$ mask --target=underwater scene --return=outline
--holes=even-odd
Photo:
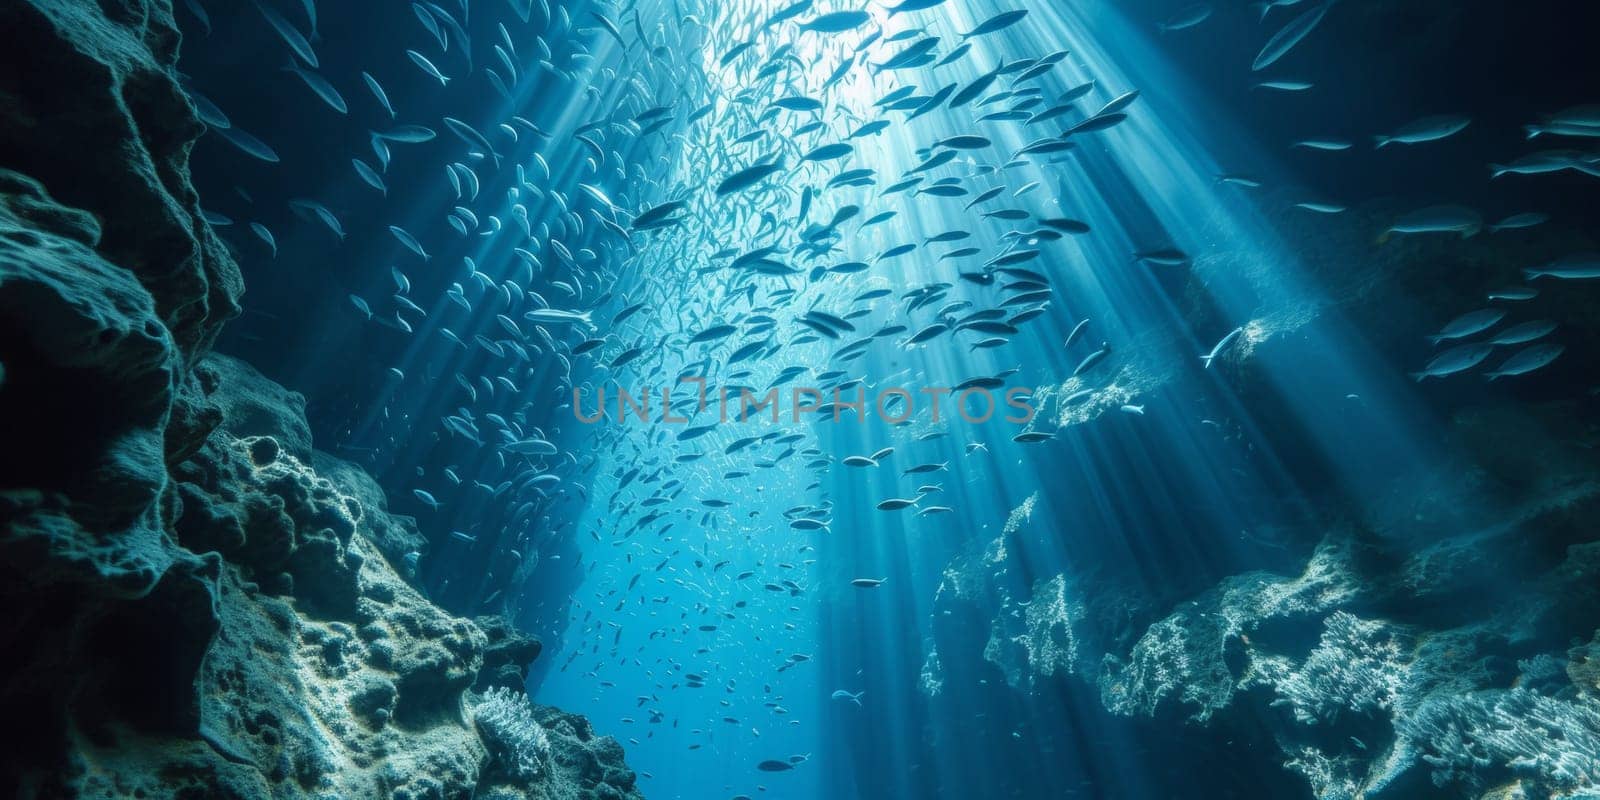
[[[0,730],[0,796],[20,798],[521,800],[1256,799],[1600,798],[1600,3],[1559,0],[0,0]]]

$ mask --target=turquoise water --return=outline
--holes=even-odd
[[[1586,401],[1595,342],[1581,277],[1523,282],[1525,267],[1582,264],[1595,165],[1583,130],[1555,174],[1491,181],[1486,166],[1528,153],[1522,125],[1593,98],[1593,86],[1554,65],[1575,35],[1548,32],[1571,9],[1302,2],[1271,9],[1082,1],[1022,7],[956,0],[895,14],[876,4],[848,31],[805,30],[830,6],[676,2],[528,7],[504,3],[325,7],[308,42],[339,100],[278,67],[296,48],[251,8],[217,10],[184,47],[196,90],[273,149],[271,163],[209,135],[196,156],[205,206],[228,220],[251,286],[246,316],[221,342],[310,397],[317,438],[369,467],[430,538],[416,575],[436,600],[460,614],[504,613],[546,641],[529,689],[537,701],[581,713],[621,742],[648,798],[1341,796],[1320,757],[1403,796],[1466,796],[1411,753],[1397,770],[1406,701],[1367,702],[1306,659],[1350,614],[1422,636],[1534,591],[1507,580],[1429,598],[1397,565],[1449,537],[1516,521],[1551,459],[1505,469],[1503,436],[1533,451],[1567,435],[1530,409]],[[1511,343],[1465,367],[1435,357],[1481,332],[1454,336],[1448,321],[1483,305],[1558,323],[1553,358],[1518,374]],[[724,387],[778,388],[778,419],[722,420],[682,377]],[[1576,625],[1495,638],[1492,686],[1510,686],[1518,660],[1565,649]],[[795,416],[799,387],[867,408]],[[654,398],[645,422],[616,409],[617,389]],[[1485,300],[1490,289],[1539,286],[1533,304]],[[1493,232],[1486,224],[1533,211],[1550,218]],[[1492,435],[1460,431],[1474,413],[1495,414]],[[1400,130],[1418,141],[1375,148],[1372,137]],[[280,12],[300,32],[311,22],[287,3]],[[604,387],[611,411],[586,423]]]

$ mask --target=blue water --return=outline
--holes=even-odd
[[[1585,176],[1487,185],[1484,164],[1524,153],[1519,125],[1595,94],[1559,57],[1583,38],[1564,4],[1451,3],[1428,8],[1346,1],[1273,69],[1253,74],[1248,65],[1270,34],[1313,7],[1309,1],[1270,13],[1222,4],[1191,30],[1159,31],[1186,4],[1078,2],[1029,5],[1023,22],[981,37],[954,63],[872,74],[867,68],[915,41],[873,44],[836,86],[821,88],[865,34],[925,27],[944,57],[964,33],[1012,4],[957,0],[891,17],[877,4],[861,30],[823,36],[765,22],[784,3],[643,2],[617,8],[579,3],[518,19],[515,1],[470,4],[471,70],[448,30],[444,49],[406,6],[351,3],[319,9],[318,67],[350,105],[339,115],[281,66],[289,52],[253,8],[213,9],[210,35],[189,26],[184,63],[198,88],[282,157],[263,164],[208,135],[195,156],[204,205],[231,218],[249,289],[246,315],[220,343],[309,397],[318,446],[366,465],[430,539],[417,577],[434,599],[459,614],[505,613],[546,642],[528,687],[535,700],[583,714],[623,744],[646,797],[1312,797],[1272,750],[1286,720],[1242,711],[1208,727],[1172,703],[1151,714],[1118,713],[1108,659],[1124,660],[1144,630],[1230,577],[1254,570],[1298,576],[1326,530],[1352,529],[1400,555],[1507,511],[1508,496],[1439,477],[1472,473],[1477,453],[1447,430],[1468,403],[1535,404],[1580,396],[1596,340],[1570,331],[1561,360],[1519,381],[1414,382],[1432,352],[1422,337],[1530,264],[1452,235],[1382,236],[1398,214],[1447,201],[1476,207],[1487,220],[1536,208],[1570,231],[1594,224]],[[716,409],[679,424],[660,421],[660,392],[688,373],[762,389],[791,364],[808,370],[788,384],[824,388],[859,377],[845,399],[904,386],[918,412],[898,426],[872,412],[796,422],[785,390],[778,420],[728,421],[687,439]],[[964,86],[1002,63],[1069,53],[1036,79],[1044,103],[1092,80],[1074,111],[1049,123],[975,120],[1007,103],[886,114],[874,104],[898,86]],[[1051,297],[996,347],[972,330],[904,343],[935,320],[1000,306],[1016,273],[984,286],[959,276],[1019,248],[1041,251],[1017,267],[1043,274]],[[1002,387],[1025,387],[1038,414],[1027,423],[963,421],[948,398],[936,423],[922,391],[1004,373]],[[1058,670],[1007,672],[1005,650],[1032,613],[1072,622]],[[971,188],[964,197],[882,193],[947,138],[978,133],[993,141],[927,173]],[[1465,133],[1400,152],[1372,150],[1369,137],[1422,115],[1472,113]],[[1136,89],[1124,121],[1068,138],[1076,147],[1004,166],[1012,153]],[[383,196],[350,169],[352,157],[376,164],[371,134],[404,122],[436,129],[432,142],[390,144]],[[653,419],[577,420],[593,409],[598,386],[653,392]],[[1394,265],[1418,249],[1459,266],[1460,286],[1394,278]],[[839,161],[801,163],[802,155],[877,117],[892,123]],[[606,226],[672,200],[688,200],[680,225],[626,236]],[[750,191],[715,197],[721,179],[778,152],[786,169]],[[795,275],[740,274],[724,255],[771,244]],[[825,256],[803,258],[801,233],[859,205]],[[526,291],[595,321],[532,328]],[[1089,229],[1020,246],[1006,236],[1057,217]],[[812,308],[851,318],[855,330],[832,339],[796,321]],[[556,455],[507,455],[499,427],[551,441]],[[908,326],[843,362],[837,348],[893,323]],[[347,236],[289,208],[306,197],[332,210]],[[491,139],[501,163],[447,129],[448,115]],[[1317,641],[1321,618],[1278,623],[1303,650]],[[519,79],[501,95],[485,73],[503,73],[503,24]],[[456,162],[482,180],[476,199],[461,196],[445,173]],[[363,69],[380,79],[399,114],[391,121],[360,80]],[[1314,152],[1288,145],[1315,136],[1354,141],[1353,152]],[[768,110],[782,96],[822,97],[825,113]],[[1250,88],[1255,81],[1294,77],[1317,85],[1304,94]],[[875,185],[824,188],[834,174],[870,167]],[[254,219],[276,233],[276,258],[242,225]],[[915,310],[904,294],[935,283],[943,297]],[[452,80],[443,86],[404,54],[423,52]],[[719,322],[741,331],[705,345],[688,339]],[[658,105],[667,123],[646,135],[632,119]],[[1519,596],[1516,585],[1482,586],[1484,605]],[[1292,206],[1312,199],[1350,208],[1324,217]],[[862,272],[814,275],[813,266],[867,261]],[[444,422],[464,409],[482,443]],[[389,233],[392,224],[417,236],[426,260]],[[1045,589],[1059,575],[1066,599],[1051,611]],[[735,363],[733,350],[766,338],[772,345]],[[841,463],[892,447],[875,467]],[[964,209],[986,187],[1005,185],[995,199]],[[980,215],[1001,208],[1027,212],[1022,221]],[[910,509],[879,510],[888,498],[918,499]],[[606,366],[634,346],[643,353],[619,369]],[[521,344],[527,359],[476,340]],[[1237,328],[1211,367],[1200,359]],[[1172,265],[1135,255],[1180,250]],[[1072,375],[1104,343],[1106,359]],[[778,77],[755,77],[778,54]],[[951,229],[971,237],[928,245]],[[530,473],[561,480],[531,488]]]

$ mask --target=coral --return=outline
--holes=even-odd
[[[1523,780],[1523,786],[1541,796],[1600,793],[1600,707],[1592,702],[1569,702],[1519,688],[1500,691],[1484,691],[1461,695],[1436,695],[1400,724],[1401,733],[1420,745],[1423,760],[1433,767],[1434,782],[1442,787],[1460,782],[1480,791],[1486,784],[1485,774],[1503,770]]]
[[[1352,597],[1359,590],[1346,565],[1349,558],[1348,548],[1330,539],[1319,546],[1300,576],[1289,578],[1261,572],[1233,576],[1186,607],[1149,627],[1125,660],[1109,653],[1104,656],[1098,683],[1106,708],[1122,715],[1152,715],[1163,702],[1173,698],[1196,708],[1192,718],[1202,722],[1230,704],[1243,676],[1228,665],[1227,650],[1255,627],[1271,620],[1321,613]]]
[[[1079,668],[1080,640],[1075,630],[1085,614],[1082,603],[1071,595],[1065,574],[1035,583],[1030,601],[1023,609],[1008,608],[995,618],[984,654],[985,659],[1000,667],[1012,688],[1031,687],[1035,680],[1074,672]]]
[[[543,728],[534,717],[532,704],[525,693],[501,687],[488,690],[472,704],[473,720],[499,765],[515,778],[527,781],[538,776],[549,758],[550,742]]]
[[[919,690],[924,694],[930,697],[936,697],[942,694],[944,686],[943,667],[936,645],[929,645],[919,677]]]
[[[1298,720],[1309,724],[1334,720],[1341,712],[1374,713],[1389,710],[1408,677],[1409,659],[1404,634],[1393,626],[1379,621],[1363,620],[1341,610],[1325,619],[1321,641],[1304,662],[1276,683],[1275,689],[1289,704]]]
[[[551,756],[547,765],[547,773],[535,787],[529,797],[553,800],[640,800],[641,796],[635,787],[636,775],[624,765],[622,748],[614,738],[595,735],[588,721],[583,717],[546,706],[535,705],[535,718],[544,730],[550,743]]]

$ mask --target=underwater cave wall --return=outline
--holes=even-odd
[[[521,690],[540,645],[496,618],[464,619],[437,608],[412,583],[404,555],[422,544],[413,519],[388,513],[382,489],[361,468],[314,450],[302,399],[239,361],[208,352],[221,327],[239,312],[243,284],[233,259],[201,215],[187,166],[190,148],[203,129],[177,83],[174,68],[181,40],[166,0],[16,0],[0,9],[0,310],[0,712],[0,792],[9,797],[179,797],[638,798],[617,742],[594,734],[585,719],[531,703]]]

